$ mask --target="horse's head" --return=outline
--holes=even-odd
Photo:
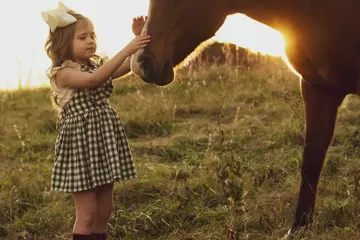
[[[153,83],[160,86],[166,85],[172,82],[174,77],[174,73],[173,68],[183,61],[189,54],[193,52],[200,43],[212,37],[221,26],[229,12],[229,2],[226,0],[150,0],[148,15],[143,31],[151,36],[151,41],[146,48],[135,53],[131,60],[131,70],[147,83]]]

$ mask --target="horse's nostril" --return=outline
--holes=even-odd
[[[152,59],[148,58],[145,58],[143,61],[143,67],[145,75],[150,76],[152,75],[153,71],[153,63]]]
[[[154,67],[154,62],[152,58],[148,56],[144,55],[140,57],[139,60],[140,63],[144,73],[144,77],[147,79],[151,77],[153,75]]]

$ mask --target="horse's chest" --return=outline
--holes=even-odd
[[[296,70],[309,82],[315,85],[326,86],[332,86],[343,89],[348,92],[353,93],[358,93],[357,86],[360,81],[360,33],[360,25],[357,33],[356,31],[350,32],[344,32],[340,35],[333,33],[341,30],[330,31],[329,29],[322,29],[315,26],[302,29],[302,34],[293,39],[289,43],[286,50],[289,61]]]
[[[302,75],[303,78],[311,84],[321,86],[331,86],[339,88],[351,93],[358,93],[357,86],[358,79],[360,79],[360,67],[358,71],[354,64],[354,60],[343,54],[338,54],[326,45],[321,45],[317,43],[304,45],[300,44],[289,44],[286,50],[287,56],[291,64],[298,73]]]
[[[300,24],[295,27],[297,29],[296,36],[296,41],[293,42],[293,47],[298,50],[294,52],[290,51],[289,58],[292,58],[296,66],[293,66],[304,76],[310,76],[323,80],[314,80],[322,83],[341,88],[350,93],[359,93],[360,71],[360,17],[355,10],[360,8],[359,2],[350,0],[347,0],[340,4],[335,1],[329,1],[328,5],[316,14],[312,20],[311,24]]]

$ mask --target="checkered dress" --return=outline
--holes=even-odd
[[[109,104],[108,99],[111,95],[113,90],[112,80],[110,79],[101,86],[97,88],[85,89],[77,89],[70,101],[62,110],[58,127],[59,133],[55,145],[55,160],[54,167],[52,171],[51,188],[53,191],[74,192],[89,190],[102,185],[116,181],[132,179],[137,177],[137,175],[127,138],[119,118],[116,113]],[[93,62],[91,69],[81,64],[81,71],[92,73],[99,67]]]

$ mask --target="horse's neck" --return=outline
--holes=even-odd
[[[229,0],[231,3],[232,13],[240,13],[244,14],[253,19],[264,24],[281,32],[285,35],[292,34],[290,33],[295,24],[300,24],[302,16],[306,16],[311,6],[311,0],[292,0],[294,1],[286,0]]]

